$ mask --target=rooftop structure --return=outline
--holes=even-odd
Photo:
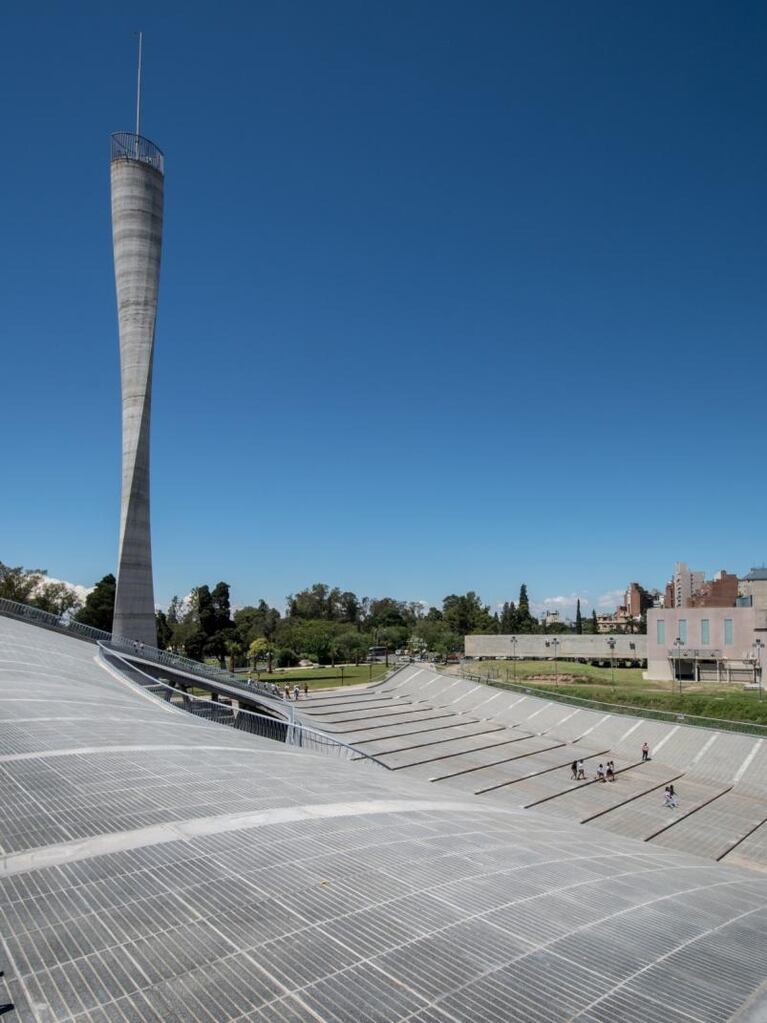
[[[339,763],[195,718],[154,698],[95,660],[93,645],[0,617],[0,769],[5,793],[0,868],[1,1000],[13,1004],[18,1020],[104,1023],[108,1020],[268,1023],[398,1023],[509,1023],[610,1023],[637,1018],[652,1023],[724,1023],[746,1006],[762,1012],[759,990],[767,973],[767,877],[670,848],[576,825],[556,814],[521,810],[514,799],[485,800],[363,762]],[[421,694],[417,665],[407,667],[380,694],[396,711],[402,693]],[[424,673],[427,685],[455,686],[461,698],[476,686]],[[344,691],[349,708],[377,691]],[[726,962],[726,982],[712,984],[712,972]]]
[[[753,607],[761,611],[767,611],[767,568],[763,566],[752,568],[744,578],[739,581],[738,592],[738,603]]]
[[[722,570],[717,572],[712,580],[706,581],[693,593],[690,603],[690,607],[731,607],[735,606],[738,595],[739,580],[735,574]]]

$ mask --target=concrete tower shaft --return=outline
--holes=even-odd
[[[156,645],[150,526],[150,413],[153,357],[162,241],[164,170],[162,153],[154,144],[134,133],[119,133],[112,136],[111,175],[111,198],[114,260],[119,326],[122,408],[122,490],[116,602],[113,623],[113,633],[149,645]]]

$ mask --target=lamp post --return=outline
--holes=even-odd
[[[558,659],[557,661],[558,648],[560,641],[555,637],[551,640],[554,651],[555,673],[555,683],[558,688]]]
[[[611,654],[611,683],[614,687],[614,650],[616,643],[616,639],[613,637],[609,637],[607,641],[610,648]]]
[[[516,657],[517,637],[513,635],[510,640],[512,648],[512,668],[514,681],[516,684]]]
[[[676,650],[676,654],[675,665],[676,665],[675,672],[679,682],[679,694],[682,695],[681,661],[681,650],[683,643],[681,637],[677,637],[674,641],[674,645]]]
[[[761,638],[756,638],[753,643],[755,662],[755,670],[758,674],[758,698],[762,700],[762,678],[761,655],[761,651],[765,644]]]

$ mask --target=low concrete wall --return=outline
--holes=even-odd
[[[618,660],[644,661],[647,657],[647,637],[643,635],[587,635],[565,634],[560,635],[544,634],[519,634],[515,635],[466,635],[465,640],[465,656],[479,658],[507,658],[546,659],[554,657],[555,651],[558,658],[582,658],[588,660],[609,660],[611,656]],[[615,640],[614,653],[607,640]],[[555,648],[553,640],[558,641]]]

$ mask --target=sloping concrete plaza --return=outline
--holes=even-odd
[[[433,781],[415,770],[392,770],[367,762],[340,763],[193,717],[155,698],[96,661],[94,645],[0,617],[0,934],[0,1001],[15,1006],[7,1018],[38,1023],[136,1021],[285,1021],[454,1023],[460,1021],[705,1023],[765,1019],[762,984],[767,973],[767,875],[589,825],[550,810],[557,799],[532,809]],[[349,693],[373,725],[388,725],[372,702],[399,703],[412,722],[412,701],[426,696],[413,671],[404,670],[378,691]],[[486,738],[513,725],[491,720]],[[448,699],[422,706],[428,719]],[[459,686],[452,693],[454,711],[465,693]]]

